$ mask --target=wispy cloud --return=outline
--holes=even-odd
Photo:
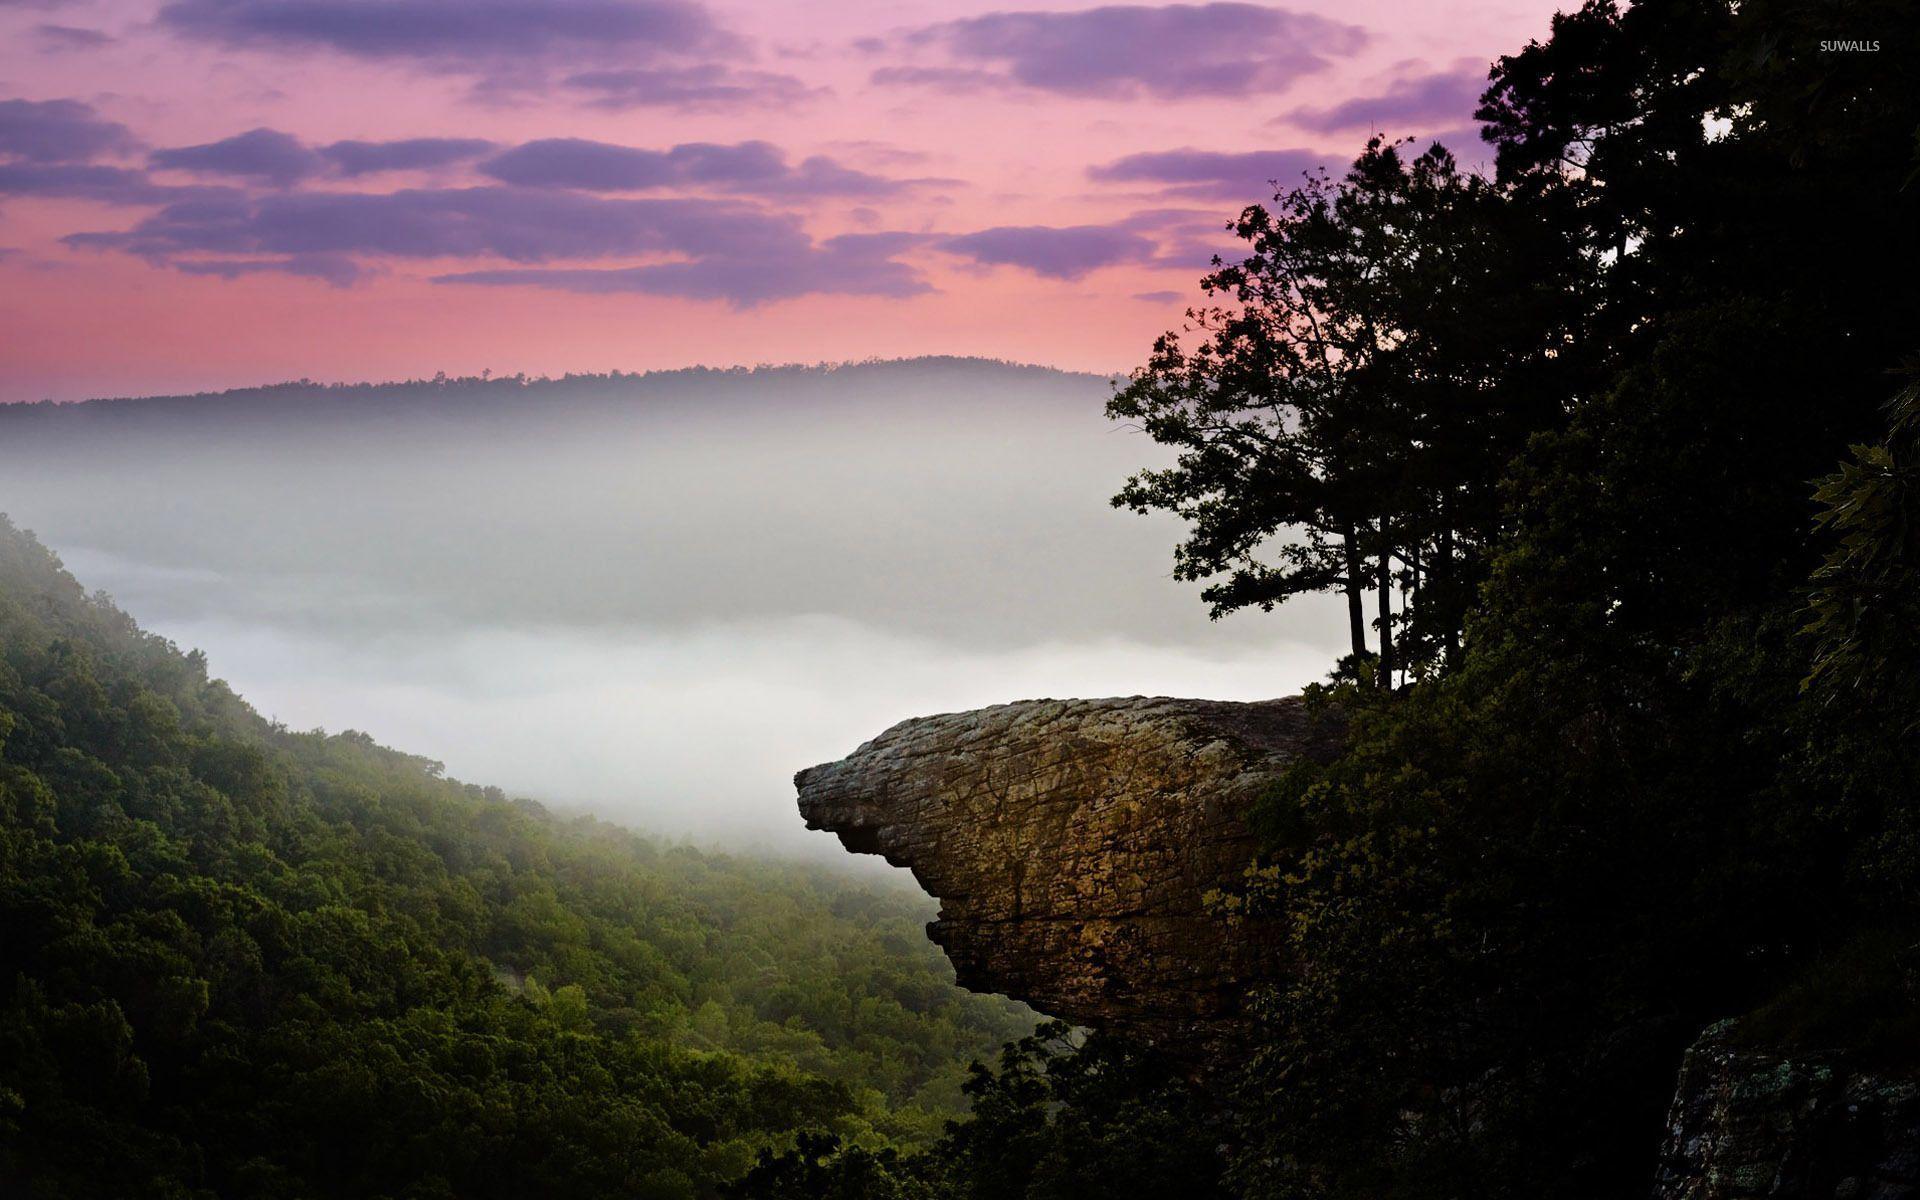
[[[114,44],[118,39],[102,30],[93,28],[47,23],[34,26],[33,35],[43,50],[56,53],[88,51]]]
[[[63,198],[134,207],[228,199],[239,195],[231,189],[218,187],[172,186],[153,182],[143,170],[96,163],[53,163],[15,162],[0,164],[0,196]]]
[[[1139,153],[1087,168],[1088,177],[1096,181],[1155,185],[1171,194],[1253,203],[1270,197],[1276,183],[1283,188],[1298,182],[1303,174],[1324,164],[1328,156],[1314,151],[1292,149],[1232,153],[1183,148]]]
[[[300,50],[322,49],[360,58],[413,60],[470,69],[548,58],[646,56],[723,47],[733,42],[704,6],[684,0],[175,0],[160,8],[159,24],[180,35],[236,47]]]
[[[796,103],[820,92],[792,76],[751,68],[752,45],[723,25],[709,8],[695,0],[173,0],[160,10],[158,25],[178,36],[237,49],[329,53],[360,60],[411,65],[426,71],[470,76],[476,99],[506,104],[522,103],[529,95],[569,97],[593,106],[617,110],[636,108],[711,109]]]
[[[1445,71],[1412,73],[1396,79],[1378,94],[1357,96],[1328,107],[1300,107],[1292,110],[1273,122],[1324,133],[1369,128],[1391,131],[1416,129],[1427,132],[1437,128],[1451,128],[1469,123],[1478,104],[1478,97],[1488,87],[1486,63],[1473,59],[1461,59]]]
[[[346,287],[362,281],[374,273],[362,263],[344,255],[296,255],[270,259],[176,259],[168,265],[188,275],[210,276],[229,280],[262,274],[283,274],[318,279],[338,287]]]
[[[986,266],[1014,266],[1054,279],[1075,280],[1103,267],[1150,262],[1157,254],[1157,243],[1127,228],[1111,225],[1081,225],[1066,227],[1032,226],[1001,226],[942,239],[935,244],[941,250]]]
[[[266,128],[256,128],[212,143],[156,150],[148,157],[152,167],[231,177],[286,188],[321,173],[328,166],[325,158],[290,134]]]
[[[354,253],[413,258],[492,256],[525,263],[663,251],[701,253],[730,244],[785,243],[794,235],[792,219],[738,206],[683,199],[608,199],[567,192],[495,187],[408,189],[388,193],[300,192],[234,199],[226,203],[170,205],[125,232],[73,235],[72,244],[112,247],[162,259],[188,251],[252,254]]]
[[[717,63],[645,68],[616,68],[578,72],[562,77],[560,87],[583,98],[591,106],[615,111],[649,107],[688,109],[785,106],[804,102],[824,94],[824,89],[809,86],[794,76],[764,71],[740,69]]]
[[[232,278],[268,272],[302,275],[344,285],[365,278],[380,259],[502,259],[525,267],[485,268],[439,275],[436,282],[537,287],[582,292],[635,292],[721,300],[744,307],[805,294],[856,294],[904,297],[931,290],[915,271],[894,258],[919,238],[891,233],[849,235],[816,242],[793,216],[735,202],[709,199],[613,199],[565,191],[491,186],[470,188],[410,189],[388,193],[292,192],[249,198],[236,194],[168,205],[128,230],[68,235],[65,242],[75,248],[120,251],[195,274]],[[640,258],[668,259],[632,265],[541,267],[537,263]]]
[[[340,175],[350,178],[373,174],[412,170],[433,170],[476,159],[494,150],[497,144],[487,139],[450,137],[421,137],[380,141],[344,140],[319,148],[319,154],[328,160]]]
[[[810,295],[847,295],[907,298],[934,290],[912,267],[894,257],[922,239],[906,233],[846,234],[816,243],[803,239],[759,253],[741,253],[726,247],[697,261],[678,261],[623,268],[513,269],[456,273],[436,277],[435,283],[492,286],[523,286],[592,294],[632,293],[722,301],[741,308]]]
[[[739,194],[794,198],[829,197],[881,197],[902,192],[918,181],[893,179],[850,168],[824,156],[809,157],[794,167],[778,147],[760,140],[733,144],[687,143],[660,151],[580,139],[556,138],[524,143],[480,164],[481,173],[503,182],[532,187],[553,187],[612,192],[695,187]]]
[[[997,12],[913,29],[886,43],[866,42],[866,48],[932,49],[949,57],[949,65],[926,66],[891,64],[872,73],[874,83],[930,86],[957,92],[1012,85],[1072,95],[1174,99],[1208,96],[1245,96],[1282,90],[1300,77],[1324,70],[1333,60],[1357,53],[1369,40],[1363,28],[1314,14],[1245,3],[1212,3],[1196,5],[1113,5],[1078,11]]]

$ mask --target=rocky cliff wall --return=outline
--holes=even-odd
[[[1253,924],[1231,931],[1204,910],[1207,892],[1236,884],[1254,855],[1246,814],[1254,799],[1295,759],[1330,754],[1339,734],[1333,722],[1313,719],[1299,699],[1238,703],[1154,698],[1025,702],[901,722],[839,761],[801,771],[795,779],[808,827],[834,831],[848,848],[907,867],[942,906],[928,932],[953,960],[962,986],[1022,998],[1050,1015],[1143,1038],[1198,1068],[1230,1058],[1245,1018],[1243,1005],[1249,986],[1284,969],[1271,932]]]

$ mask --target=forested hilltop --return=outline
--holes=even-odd
[[[745,1171],[759,1149],[790,1145],[794,1129],[820,1128],[871,1146],[921,1144],[960,1110],[967,1063],[1033,1027],[1021,1006],[962,992],[920,928],[932,906],[910,888],[670,845],[442,777],[437,764],[378,746],[361,733],[292,732],[263,720],[190,654],[144,632],[102,596],[89,597],[31,535],[0,522],[0,1184],[0,1191],[44,1197],[706,1196]]]

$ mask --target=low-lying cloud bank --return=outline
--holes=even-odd
[[[212,668],[267,712],[295,727],[362,728],[384,741],[444,760],[453,774],[611,813],[648,828],[789,848],[818,848],[792,815],[789,777],[907,716],[1035,696],[1159,692],[1250,698],[1283,694],[1325,672],[1341,622],[1329,604],[1210,624],[1192,588],[1168,579],[1175,527],[1110,509],[1106,501],[1130,471],[1155,460],[1151,443],[1100,416],[1108,385],[1098,378],[963,360],[922,360],[869,366],[367,389],[307,389],[0,412],[0,460],[11,517],[58,549],[86,585],[105,589],[148,627],[208,652]]]

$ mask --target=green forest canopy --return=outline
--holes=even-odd
[[[139,629],[103,597],[90,597],[30,535],[0,523],[0,1186],[38,1196],[701,1196],[743,1172],[759,1148],[789,1144],[793,1130],[818,1127],[863,1144],[919,1144],[959,1111],[967,1063],[1033,1026],[1021,1005],[962,992],[922,929],[930,904],[910,887],[845,879],[819,867],[735,858],[667,844],[442,778],[437,764],[378,746],[363,734],[296,733],[267,723],[206,672],[205,661]]]

